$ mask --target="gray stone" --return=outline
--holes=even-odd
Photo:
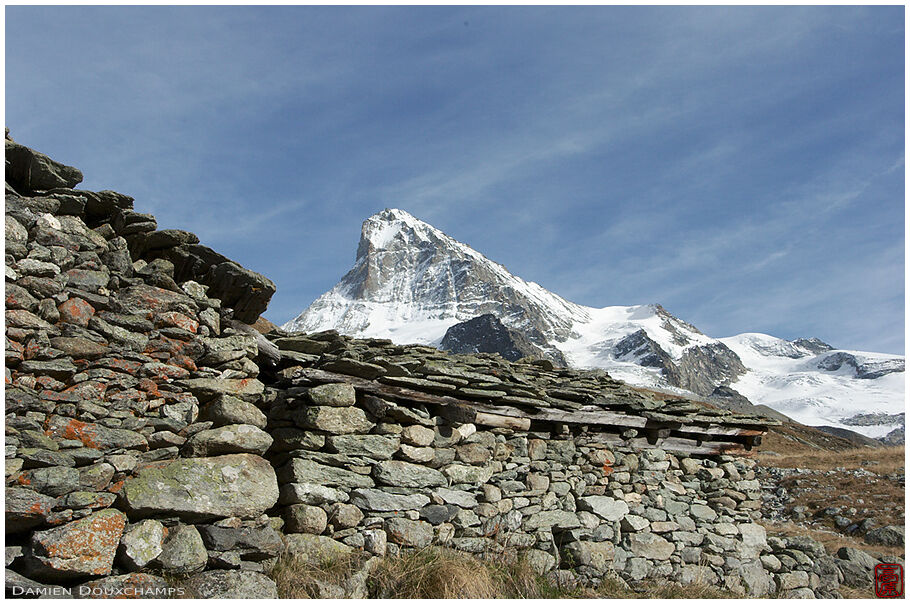
[[[295,504],[287,507],[284,511],[285,526],[284,528],[285,532],[294,533],[302,533],[321,534],[325,529],[327,525],[327,514],[322,508],[315,506],[303,504]]]
[[[112,598],[119,597],[142,598],[159,598],[169,595],[176,595],[178,589],[172,586],[165,578],[146,573],[137,572],[111,576],[84,583],[73,589],[74,597],[83,598]]]
[[[333,539],[328,537],[303,533],[285,535],[286,553],[291,556],[298,556],[301,561],[316,565],[346,557],[352,554],[354,550],[350,547]]]
[[[848,560],[858,564],[864,569],[871,572],[879,562],[873,557],[864,551],[854,548],[846,547],[840,547],[836,553],[837,558],[844,560]]]
[[[401,434],[401,439],[403,443],[418,447],[425,447],[431,445],[435,438],[435,432],[431,429],[418,425],[412,425],[404,428]]]
[[[621,527],[623,531],[634,532],[642,531],[650,525],[649,521],[643,517],[631,514],[626,514],[621,521]]]
[[[387,549],[387,535],[385,531],[380,529],[371,529],[363,532],[364,540],[364,550],[377,556],[385,556]]]
[[[329,436],[326,440],[329,449],[338,453],[355,456],[363,456],[378,460],[390,459],[399,448],[399,438],[391,436],[368,434],[366,435],[337,435]]]
[[[317,484],[305,483],[288,483],[281,486],[279,502],[282,504],[297,504],[320,505],[327,503],[333,503],[341,501],[347,501],[348,495],[342,491],[332,488]]]
[[[208,560],[208,556],[205,545],[196,527],[191,525],[180,525],[169,530],[167,537],[163,545],[161,554],[155,559],[156,565],[167,573],[176,574],[189,574],[197,572],[204,568]]]
[[[597,543],[586,541],[577,541],[571,543],[563,549],[563,554],[569,563],[573,565],[589,566],[597,569],[604,572],[610,568],[615,554],[615,547],[612,542],[606,541]]]
[[[235,424],[198,432],[189,438],[184,445],[185,454],[194,457],[202,457],[235,453],[248,453],[263,454],[271,445],[273,441],[272,437],[256,426],[247,424]]]
[[[308,396],[314,405],[338,407],[347,407],[355,405],[356,401],[356,393],[353,386],[347,383],[333,383],[331,384],[325,384],[313,387],[308,390]]]
[[[439,471],[431,468],[396,460],[378,462],[373,468],[373,474],[380,483],[392,486],[422,488],[446,485],[446,477]]]
[[[200,419],[204,421],[212,421],[215,426],[225,426],[233,424],[248,424],[264,430],[267,424],[267,417],[255,405],[231,396],[224,396],[203,407]]]
[[[478,504],[476,496],[469,492],[443,488],[439,488],[432,492],[447,504],[451,504],[465,508],[475,508]]]
[[[904,546],[904,527],[894,525],[883,527],[867,532],[863,539],[869,544],[898,547]]]
[[[295,413],[294,418],[300,427],[316,429],[333,434],[358,434],[367,433],[375,425],[367,419],[363,410],[357,407],[341,407],[315,406],[303,409]]]
[[[250,402],[254,402],[260,398],[264,390],[264,384],[257,379],[250,378],[238,379],[212,378],[193,378],[176,381],[178,385],[188,390],[201,401],[205,401],[224,396],[232,396]]]
[[[168,531],[161,523],[156,520],[147,519],[132,526],[122,536],[118,552],[118,563],[133,571],[142,569],[159,556],[163,550],[163,544]]]
[[[650,533],[635,533],[628,536],[628,549],[632,555],[637,556],[651,560],[668,560],[675,550],[675,546],[671,543],[656,534]]]
[[[244,518],[256,517],[278,501],[278,486],[274,471],[269,463],[260,457],[247,454],[235,454],[211,458],[194,458],[152,463],[140,468],[137,475],[126,480],[121,492],[124,503],[131,516],[139,517],[156,514],[176,515],[189,520],[236,516]]]
[[[403,495],[387,493],[377,489],[356,489],[351,492],[350,503],[362,509],[379,512],[417,510],[430,503],[430,498],[422,494]]]
[[[401,444],[398,456],[405,461],[421,464],[427,464],[433,461],[436,456],[436,450],[431,447],[415,447],[405,444]]]
[[[698,520],[713,521],[717,518],[717,513],[711,508],[705,505],[699,504],[692,504],[690,507],[690,515]]]
[[[274,581],[261,573],[241,570],[215,570],[201,573],[189,579],[184,584],[192,595],[199,598],[214,599],[277,599],[278,595],[276,585]]]
[[[53,497],[58,497],[71,492],[79,488],[79,471],[73,467],[54,466],[33,469],[25,471],[19,475],[18,483],[27,485],[40,493]]]
[[[589,511],[609,521],[614,522],[618,521],[630,511],[628,505],[625,501],[603,496],[589,496],[578,499],[578,506],[580,510]]]
[[[739,572],[748,594],[755,597],[764,597],[770,594],[773,590],[774,586],[770,577],[763,567],[760,561],[755,560],[748,562],[744,562]]]
[[[283,482],[294,483],[308,483],[335,487],[338,486],[354,488],[369,488],[375,485],[370,477],[346,469],[320,464],[306,459],[294,458],[279,470],[277,474],[279,479]]]
[[[775,576],[775,581],[780,591],[790,590],[809,586],[809,576],[807,572],[803,571],[794,571],[792,572],[779,574]]]
[[[392,542],[401,545],[423,548],[428,546],[432,543],[434,532],[432,525],[427,522],[410,520],[402,518],[390,518],[386,520],[384,527],[388,537]]]
[[[532,531],[543,528],[550,529],[548,528],[557,527],[566,529],[571,528],[576,528],[581,526],[579,519],[575,513],[559,510],[554,510],[550,511],[545,511],[526,517],[524,523],[523,528],[527,531]]]
[[[483,484],[489,481],[493,473],[493,466],[475,466],[460,464],[451,464],[442,468],[442,474],[453,484]]]
[[[536,549],[529,549],[524,554],[524,558],[530,567],[539,575],[544,575],[556,566],[556,559],[549,553]]]
[[[34,191],[58,188],[72,188],[83,180],[82,173],[77,169],[60,163],[41,153],[7,139],[5,143],[6,167],[6,179],[16,190],[24,193]]]
[[[238,527],[232,526],[200,525],[199,531],[206,548],[211,551],[235,551],[241,553],[244,560],[262,560],[276,557],[285,549],[280,535],[271,525],[252,526],[247,524]]]

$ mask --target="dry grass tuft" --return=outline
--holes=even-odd
[[[422,550],[371,560],[371,569],[367,584],[370,598],[395,599],[485,599],[497,598],[518,599],[596,598],[729,598],[737,596],[712,586],[701,584],[681,586],[663,580],[645,581],[633,589],[620,579],[607,579],[596,589],[567,585],[554,584],[551,580],[536,573],[520,554],[481,557],[441,547],[430,547]],[[343,584],[362,567],[363,557],[353,557],[315,565],[293,558],[282,558],[271,575],[278,585],[279,598],[335,598],[343,596],[326,588]]]
[[[556,597],[551,593],[546,593],[545,582],[522,560],[512,563],[484,561],[467,554],[439,547],[431,547],[416,552],[385,558],[379,562],[370,578],[371,592],[382,598],[409,598],[432,599],[467,598],[533,598]]]
[[[316,564],[301,557],[291,556],[282,556],[270,574],[271,578],[276,582],[279,598],[286,598],[305,599],[338,597],[325,591],[326,586],[343,586],[352,575],[361,568],[364,557],[361,553],[355,555],[339,557]]]

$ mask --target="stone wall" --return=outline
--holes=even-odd
[[[767,540],[758,523],[759,491],[750,459],[718,456],[698,459],[647,448],[602,443],[593,428],[557,424],[496,428],[437,415],[434,407],[376,397],[341,380],[324,383],[301,376],[307,366],[426,386],[489,398],[508,375],[510,398],[525,405],[538,390],[525,374],[533,366],[470,356],[475,372],[445,375],[453,358],[427,347],[403,347],[379,340],[356,341],[331,333],[267,340],[250,327],[275,291],[271,282],[203,246],[191,232],[157,229],[154,217],[134,211],[132,198],[115,192],[78,191],[79,172],[7,139],[6,236],[6,582],[8,595],[46,594],[53,585],[79,595],[176,595],[170,576],[190,578],[182,586],[200,597],[276,597],[276,587],[267,574],[283,551],[313,559],[357,549],[378,556],[438,544],[480,554],[522,551],[541,573],[569,573],[592,585],[612,571],[631,582],[663,577],[682,582],[704,580],[746,594],[831,595],[838,581],[815,551],[806,562],[806,544]],[[593,383],[590,377],[566,372],[558,375],[574,384]],[[581,397],[577,390],[561,389],[560,396]]]
[[[633,584],[658,577],[682,583],[707,582],[744,595],[791,597],[832,596],[840,580],[833,564],[808,569],[780,561],[805,557],[794,540],[795,555],[783,540],[768,540],[760,523],[761,491],[751,459],[731,456],[691,457],[653,448],[642,450],[600,443],[594,428],[553,425],[550,430],[498,428],[456,422],[433,414],[433,406],[382,399],[360,392],[345,382],[308,385],[294,366],[279,371],[279,379],[265,390],[270,403],[268,432],[276,439],[267,456],[277,468],[284,530],[291,551],[330,556],[335,552],[361,550],[380,556],[435,544],[483,555],[519,550],[540,573],[571,573],[574,579],[596,586],[605,575],[616,575]],[[424,355],[440,379],[439,351],[393,345],[383,340],[356,341],[329,332],[279,340],[279,347],[340,355],[362,346],[380,348],[389,368],[405,357],[415,375],[421,372],[413,360]],[[470,356],[475,367],[483,364],[482,357]]]
[[[255,321],[274,290],[272,283],[219,255],[206,254],[195,235],[181,231],[157,231],[154,217],[133,211],[133,198],[109,191],[93,192],[72,189],[82,174],[8,139],[6,205],[6,545],[7,593],[49,585],[114,590],[144,588],[166,596],[171,586],[160,575],[191,574],[198,593],[230,596],[243,584],[243,593],[274,597],[276,587],[264,574],[284,547],[267,511],[278,501],[278,487],[273,467],[260,456],[272,445],[262,410],[264,385],[258,378],[261,337],[236,318]],[[237,290],[224,294],[222,276],[230,275]],[[187,258],[179,271],[171,258]]]

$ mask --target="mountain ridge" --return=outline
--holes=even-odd
[[[893,414],[903,410],[903,356],[838,350],[814,337],[789,341],[764,334],[745,333],[723,338],[712,338],[657,304],[595,308],[574,303],[536,284],[511,274],[506,267],[402,210],[388,208],[364,220],[353,268],[331,289],[282,327],[287,330],[308,332],[333,329],[352,336],[388,338],[399,343],[416,343],[439,346],[449,327],[491,313],[508,328],[522,332],[534,346],[564,358],[572,367],[605,369],[615,377],[634,385],[668,387],[710,398],[718,388],[726,398],[740,394],[756,404],[764,404],[804,423],[846,427],[842,420],[869,410]],[[861,431],[868,436],[885,436],[884,426],[862,426]]]

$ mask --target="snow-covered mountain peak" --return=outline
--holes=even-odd
[[[657,304],[595,308],[572,303],[536,283],[521,279],[474,249],[400,209],[385,209],[364,220],[355,264],[339,282],[283,327],[287,330],[309,332],[332,329],[354,336],[389,338],[396,342],[439,345],[450,326],[490,313],[506,327],[520,332],[544,355],[565,360],[570,366],[607,369],[614,377],[642,386],[682,388],[709,398],[720,387],[772,407],[806,423],[838,426],[859,411],[893,414],[903,408],[903,357],[837,350],[814,338],[789,341],[760,333],[746,333],[722,339],[712,338]]]
[[[386,250],[392,250],[422,243],[450,245],[459,243],[434,227],[420,220],[403,210],[387,208],[366,219],[362,225],[360,242],[357,255],[358,259],[368,254]]]

